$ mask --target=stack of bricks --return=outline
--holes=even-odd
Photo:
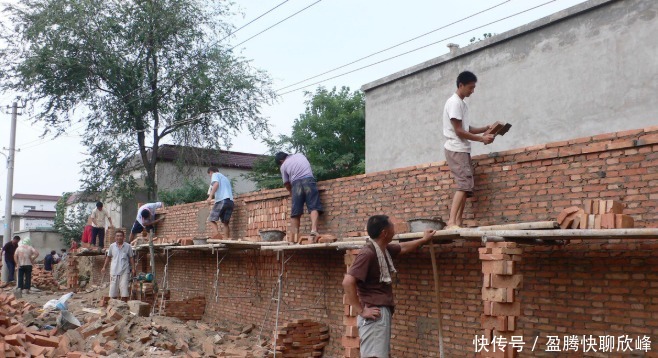
[[[634,228],[634,221],[631,216],[623,214],[623,203],[613,200],[591,199],[587,199],[583,201],[583,209],[576,206],[569,207],[561,211],[557,219],[562,229],[613,229]]]
[[[127,233],[127,231],[125,231],[125,229],[113,227],[108,227],[106,230],[104,242],[104,248],[107,249],[115,240],[115,234],[117,230],[121,230],[125,233]],[[126,242],[128,238],[128,234],[126,237]]]
[[[31,280],[32,285],[42,290],[49,290],[54,291],[58,290],[59,286],[53,275],[53,271],[47,271],[39,267],[34,267],[32,274],[32,282]]]
[[[322,357],[324,348],[327,345],[330,338],[328,326],[308,319],[302,319],[300,320],[295,320],[284,325],[275,333],[277,340],[276,355],[285,358],[293,358],[298,357],[302,358],[311,357]],[[275,356],[271,352],[269,356]]]
[[[343,295],[344,313],[343,321],[345,328],[345,333],[341,341],[344,351],[343,357],[350,358],[360,357],[360,341],[357,322],[356,311],[353,306],[349,305],[347,302],[346,295]],[[344,257],[344,262],[348,271],[355,260],[360,250],[347,250]]]
[[[77,259],[77,255],[69,255],[67,262],[67,269],[66,273],[67,281],[66,289],[70,289],[76,291],[78,290],[79,286],[79,272]]]
[[[163,312],[160,313],[164,316],[178,318],[182,320],[201,320],[205,312],[206,300],[204,296],[177,301],[171,300],[165,300]]]
[[[521,311],[519,302],[516,298],[517,291],[522,283],[522,275],[516,273],[516,264],[522,259],[523,249],[518,247],[516,243],[510,242],[487,242],[485,248],[479,248],[479,257],[482,262],[483,281],[482,296],[484,303],[484,313],[481,317],[481,322],[484,333],[485,342],[489,343],[486,350],[481,351],[483,357],[515,357],[516,353],[509,344],[503,351],[492,342],[495,336],[498,340],[503,339],[510,343],[512,336],[521,336],[522,332],[516,328],[517,324],[516,320]]]

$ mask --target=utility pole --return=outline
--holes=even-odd
[[[15,101],[11,107],[11,118],[10,141],[7,157],[7,181],[5,199],[5,221],[3,241],[3,246],[10,241],[12,232],[12,211],[13,189],[14,163],[16,132],[17,117],[19,108],[25,108],[17,106],[19,102]],[[9,274],[6,263],[2,269],[2,282],[8,282]]]

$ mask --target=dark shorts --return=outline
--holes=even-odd
[[[136,220],[131,230],[131,233],[134,234],[138,234],[143,232],[145,228],[137,221]],[[147,225],[146,228],[147,231],[149,231],[153,230],[153,225]]]
[[[228,198],[223,200],[215,203],[208,217],[208,221],[213,222],[220,221],[225,224],[229,223],[233,210],[234,206],[234,202]]]
[[[309,213],[315,210],[322,214],[323,210],[320,200],[316,182],[313,177],[299,179],[293,182],[291,190],[292,198],[292,204],[291,217],[298,217],[303,214],[304,204],[305,203]]]
[[[96,246],[97,241],[96,240],[97,236],[98,238],[98,246],[100,247],[104,247],[105,229],[104,227],[92,227],[92,233],[91,242],[92,246]]]
[[[468,198],[469,197],[473,196],[474,186],[474,179],[472,162],[470,153],[460,152],[455,152],[445,149],[445,157],[457,184],[457,190],[466,192]]]

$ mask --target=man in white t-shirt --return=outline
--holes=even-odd
[[[131,246],[125,242],[125,233],[119,230],[115,232],[115,242],[110,245],[107,251],[105,261],[100,274],[105,274],[107,264],[111,262],[110,267],[110,285],[109,296],[115,299],[120,297],[126,303],[129,299],[129,291],[130,277],[135,274],[133,251]]]
[[[106,218],[109,222],[110,227],[114,227],[113,226],[112,220],[107,211],[102,208],[104,208],[103,203],[99,201],[96,204],[96,209],[93,210],[90,217],[92,224],[92,234],[91,243],[92,247],[96,247],[97,242],[96,239],[98,236],[98,245],[97,247],[101,249],[104,248],[104,242],[106,226]]]
[[[464,71],[457,76],[457,90],[446,102],[443,113],[443,133],[446,140],[444,146],[446,160],[454,176],[457,187],[452,203],[449,218],[446,229],[456,229],[461,228],[465,203],[467,198],[473,196],[474,186],[473,170],[470,153],[471,149],[471,140],[489,144],[493,142],[495,136],[488,134],[484,134],[490,126],[484,127],[474,127],[470,125],[468,114],[468,106],[463,100],[472,94],[476,86],[477,78],[474,74],[468,71]]]
[[[135,238],[136,234],[141,234],[144,230],[149,231],[154,230],[155,224],[156,224],[165,219],[164,214],[158,219],[156,219],[156,210],[159,209],[164,208],[164,204],[161,202],[156,202],[154,203],[148,203],[141,206],[138,210],[137,216],[133,226],[130,233],[129,242],[132,244]]]

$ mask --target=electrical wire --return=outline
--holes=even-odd
[[[422,46],[376,62],[340,74],[309,84],[299,87],[295,89],[277,94],[280,96],[295,92],[306,88],[315,85],[359,71],[373,66],[417,51],[437,44],[450,39],[499,22],[519,15],[546,5],[558,0],[552,0],[533,7],[485,24],[459,33],[434,42]]]
[[[219,40],[218,42],[220,42],[228,38],[236,33],[242,29],[248,26],[259,19],[276,9],[284,4],[290,0],[285,0],[274,7],[265,12],[239,28],[234,31],[230,33],[225,37]]]
[[[243,41],[232,47],[231,47],[230,51],[241,45],[254,38],[267,31],[276,26],[289,19],[306,10],[322,1],[323,0],[317,0],[317,1],[306,7],[298,11],[278,22],[269,27],[254,35]]]
[[[387,51],[418,39],[466,20],[499,7],[512,0],[506,0],[501,3],[475,13],[463,18],[430,31],[384,49],[362,57],[340,66],[329,70],[319,74],[294,83],[278,89],[277,88],[276,92],[289,88],[308,81],[351,65],[359,62],[363,60]]]

